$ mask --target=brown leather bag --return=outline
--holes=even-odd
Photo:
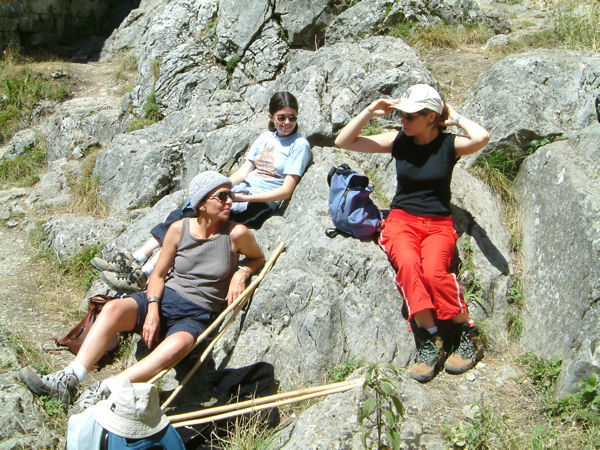
[[[88,313],[67,335],[60,339],[55,337],[46,339],[54,341],[57,346],[61,347],[65,347],[74,354],[78,353],[83,342],[92,325],[105,304],[110,301],[116,298],[114,297],[98,294],[88,298]],[[117,333],[110,342],[105,355],[113,352],[117,349],[119,342],[119,336]],[[44,348],[48,353],[54,350]]]

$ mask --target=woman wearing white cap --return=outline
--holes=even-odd
[[[418,84],[409,88],[400,99],[379,99],[370,104],[343,128],[336,139],[335,144],[348,150],[370,153],[390,153],[396,162],[397,184],[396,192],[390,206],[390,214],[384,222],[379,241],[397,272],[396,284],[405,302],[409,322],[417,324],[414,329],[417,352],[414,365],[410,369],[411,376],[422,382],[429,381],[443,362],[447,372],[461,373],[474,366],[482,355],[482,347],[477,328],[469,317],[466,304],[455,275],[448,272],[454,253],[457,238],[450,213],[450,185],[453,168],[459,157],[479,151],[489,140],[489,133],[478,124],[460,115],[450,106],[444,103],[439,93],[430,85]],[[401,113],[403,130],[386,132],[370,136],[360,136],[361,129],[374,117],[387,115],[397,110]],[[451,355],[444,361],[446,354],[444,341],[438,329],[439,321],[450,321],[457,340]],[[447,126],[458,126],[466,135],[457,135],[443,132]]]
[[[147,291],[134,294],[129,297],[112,300],[105,305],[84,341],[74,361],[64,369],[42,377],[30,365],[20,371],[20,379],[36,394],[56,396],[68,405],[73,401],[79,385],[104,353],[112,337],[118,332],[137,331],[149,349],[154,349],[150,354],[118,375],[134,382],[147,381],[162,370],[176,363],[191,349],[196,340],[216,315],[230,303],[245,289],[247,278],[261,267],[265,258],[252,233],[246,226],[228,221],[233,198],[231,180],[217,172],[207,171],[197,175],[190,184],[189,192],[192,206],[196,212],[196,218],[185,218],[172,224],[167,233],[159,259],[149,281]],[[78,409],[90,406],[109,393],[109,383],[96,384],[81,395],[77,402]],[[238,264],[240,254],[245,256],[242,266]],[[172,273],[167,276],[172,265]]]

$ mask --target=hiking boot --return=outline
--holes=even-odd
[[[470,327],[468,323],[462,323],[458,329],[458,345],[456,349],[447,359],[444,366],[447,372],[455,374],[459,374],[464,372],[473,367],[483,356],[483,345],[478,330],[476,326]]]
[[[106,260],[99,257],[94,257],[91,261],[91,265],[100,271],[118,272],[126,268],[134,265],[135,260],[132,254],[128,250],[123,250],[114,256],[112,260]]]
[[[64,369],[51,374],[42,376],[37,373],[30,365],[21,369],[19,373],[19,377],[24,384],[34,393],[38,395],[44,395],[56,397],[66,406],[73,402],[79,383],[77,376],[73,373]]]
[[[89,388],[83,391],[73,405],[71,409],[71,414],[75,414],[83,412],[86,409],[96,404],[101,400],[106,399],[110,395],[110,391],[106,384],[100,382],[96,382]]]
[[[443,339],[437,334],[431,335],[426,329],[416,328],[414,332],[417,348],[417,353],[415,357],[415,362],[410,369],[409,373],[412,378],[420,382],[426,382],[432,379],[436,373],[445,356],[445,351],[443,347]]]
[[[130,268],[116,272],[105,271],[101,272],[100,277],[102,280],[117,291],[123,293],[129,293],[140,292],[145,289],[147,278],[146,274],[139,269]]]

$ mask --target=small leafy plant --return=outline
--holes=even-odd
[[[404,407],[396,392],[399,374],[397,369],[391,364],[382,365],[378,364],[372,364],[367,369],[363,386],[363,391],[369,389],[376,393],[374,397],[367,398],[360,408],[358,414],[359,424],[365,428],[361,436],[362,445],[366,449],[372,449],[373,445],[369,445],[368,440],[374,427],[377,432],[376,449],[385,448],[384,443],[387,439],[387,445],[395,450],[400,448],[401,440],[399,428],[404,415]],[[394,380],[389,375],[394,376]]]
[[[329,382],[338,382],[343,381],[358,368],[362,367],[366,362],[362,359],[351,358],[335,366],[328,366],[327,370],[328,378]]]

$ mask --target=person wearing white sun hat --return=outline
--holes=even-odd
[[[158,388],[150,383],[132,383],[126,379],[117,379],[111,385],[112,392],[109,397],[81,413],[69,416],[67,439],[67,450],[99,449],[106,448],[115,450],[119,449],[134,448],[138,449],[145,448],[177,450],[184,450],[185,446],[178,432],[170,425],[170,421],[160,408]]]
[[[390,214],[384,222],[379,242],[397,272],[396,285],[403,298],[407,318],[414,333],[417,350],[414,364],[410,370],[410,376],[421,382],[430,381],[442,364],[450,373],[461,373],[474,366],[482,355],[482,348],[477,329],[468,315],[467,306],[456,278],[449,270],[457,239],[450,211],[450,184],[454,166],[459,157],[479,151],[489,141],[489,134],[482,126],[458,114],[451,106],[446,104],[437,90],[428,84],[417,84],[409,87],[399,99],[377,99],[365,108],[341,130],[335,141],[336,145],[349,150],[368,153],[391,153],[396,165],[397,189],[390,206]],[[403,129],[369,136],[360,136],[361,131],[372,118],[386,116],[396,111],[400,112]],[[455,344],[446,360],[444,340],[437,326],[447,324],[452,331],[447,337],[452,337]],[[456,126],[462,130],[461,134],[444,133],[447,126]]]

